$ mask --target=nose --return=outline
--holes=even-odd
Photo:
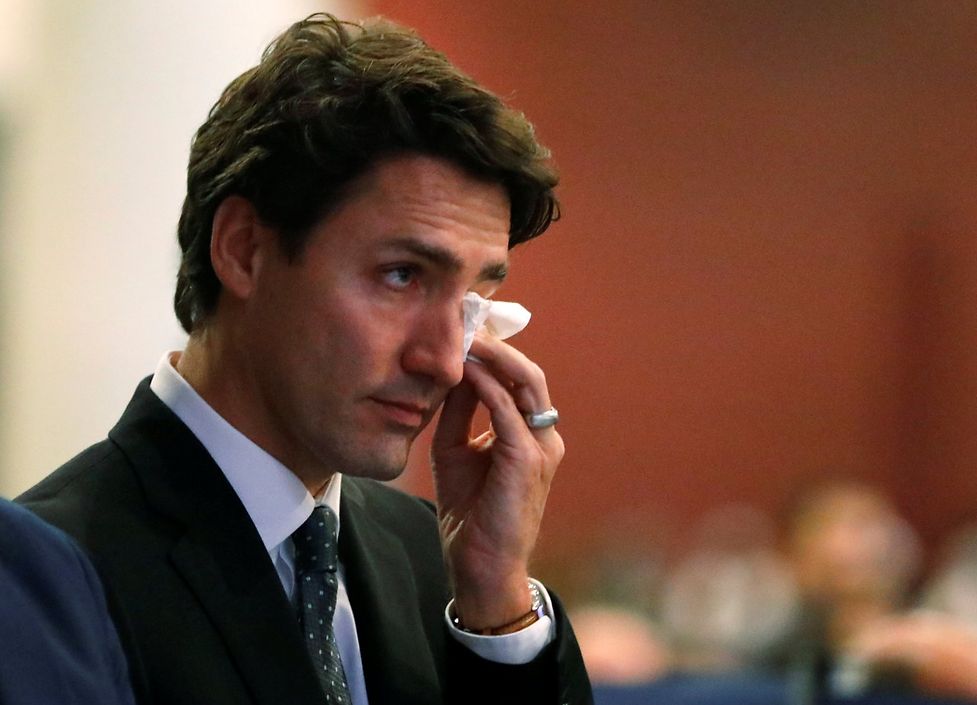
[[[455,386],[462,380],[464,359],[462,353],[463,349],[464,327],[461,300],[435,305],[428,305],[415,319],[402,356],[402,365],[407,372],[428,377],[438,386],[447,389]]]

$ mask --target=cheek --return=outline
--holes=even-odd
[[[338,302],[322,313],[323,320],[312,333],[321,337],[321,344],[329,348],[337,368],[346,371],[358,370],[361,375],[386,377],[398,363],[405,336],[405,322],[403,316],[376,306],[370,306],[362,301]]]
[[[404,306],[377,295],[360,276],[337,275],[329,280],[306,277],[285,282],[272,298],[264,316],[278,339],[270,344],[278,348],[286,364],[302,366],[315,379],[325,379],[337,389],[354,389],[366,384],[387,379],[394,373],[405,338],[409,316]]]

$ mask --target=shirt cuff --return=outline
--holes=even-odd
[[[463,631],[453,624],[450,616],[453,599],[445,609],[445,620],[453,637],[481,658],[497,663],[511,665],[520,665],[528,663],[537,657],[548,644],[555,640],[556,634],[555,622],[552,616],[554,611],[551,599],[545,587],[538,581],[530,579],[540,590],[544,603],[544,616],[526,628],[511,634],[496,636],[483,636]]]

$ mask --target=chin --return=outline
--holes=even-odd
[[[404,472],[406,466],[410,444],[407,444],[407,448],[390,449],[385,453],[381,452],[365,453],[357,457],[349,457],[343,465],[342,474],[373,479],[379,481],[388,481],[396,479]]]
[[[384,482],[394,480],[402,474],[406,466],[406,462],[394,465],[377,463],[368,465],[351,465],[341,472],[345,475],[366,478]]]
[[[384,482],[394,480],[402,475],[406,466],[406,463],[394,468],[383,468],[371,475],[372,479]]]

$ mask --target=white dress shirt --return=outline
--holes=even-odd
[[[198,439],[224,474],[254,523],[289,598],[293,599],[295,577],[293,547],[290,537],[307,519],[316,505],[328,506],[340,517],[342,474],[335,474],[320,497],[314,498],[295,474],[231,425],[203,400],[173,366],[180,353],[167,353],[162,358],[151,381],[151,389],[170,410],[174,412]],[[539,584],[545,601],[546,615],[529,627],[510,635],[485,637],[463,632],[451,624],[446,606],[445,619],[454,637],[483,658],[501,663],[518,664],[531,662],[555,636],[555,625],[551,617],[554,608],[545,589]],[[346,589],[344,566],[340,560],[338,571],[338,593],[333,625],[347,679],[353,705],[368,705],[364,675],[354,616]]]

